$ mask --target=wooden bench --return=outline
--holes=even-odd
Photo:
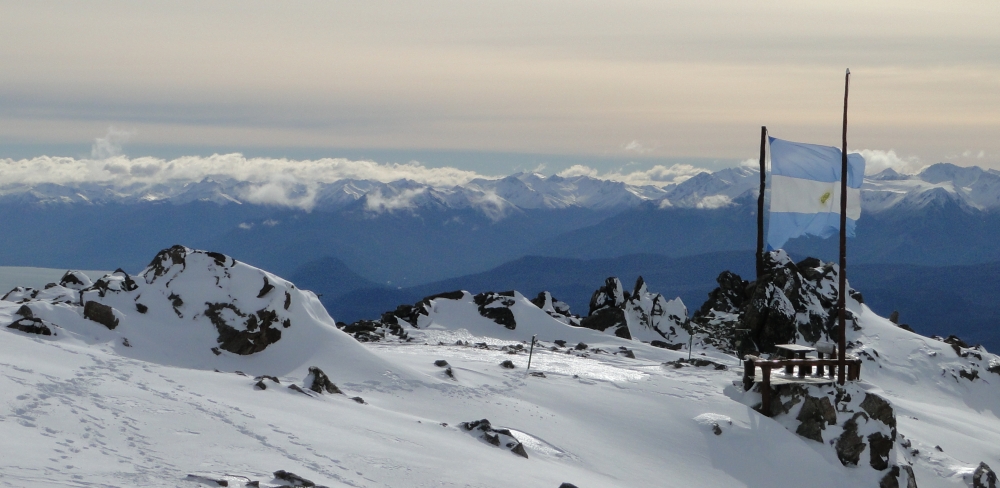
[[[767,416],[771,416],[771,370],[785,367],[787,373],[791,368],[799,367],[799,376],[806,384],[806,378],[801,371],[812,371],[812,367],[816,366],[820,378],[824,377],[822,373],[828,366],[829,378],[832,382],[840,362],[836,358],[774,359],[765,359],[749,355],[744,358],[745,371],[743,378],[743,385],[746,392],[755,384],[756,368],[760,367],[762,372],[760,389],[762,397],[761,413]],[[857,356],[848,355],[845,362],[847,381],[856,381],[860,379],[861,367],[861,360]]]

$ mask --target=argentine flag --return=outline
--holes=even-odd
[[[771,181],[770,220],[767,237],[768,250],[780,249],[789,239],[808,234],[826,238],[840,231],[840,218],[842,153],[839,148],[791,142],[769,137],[771,156]],[[861,212],[860,189],[863,182],[865,162],[861,154],[848,154],[847,202],[846,231],[848,236],[853,237],[857,220]]]

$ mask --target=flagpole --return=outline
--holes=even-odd
[[[765,162],[765,152],[767,133],[766,126],[762,126],[761,131],[760,156],[759,160],[760,168],[760,186],[758,199],[757,240],[756,271],[758,281],[763,273],[764,265],[764,260],[763,256],[764,250],[764,221],[765,177],[766,173]]]
[[[850,72],[848,68],[845,77],[845,87],[842,141],[842,168],[840,214],[840,257],[838,302],[839,314],[838,381],[840,385],[845,385],[846,347],[846,229],[847,195],[848,160],[847,153],[847,119]]]

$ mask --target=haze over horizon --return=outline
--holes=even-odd
[[[109,157],[127,141],[125,155],[163,158],[230,153],[301,160],[337,157],[460,169],[491,175],[538,169],[551,174],[578,165],[605,172],[681,164],[716,170],[756,156],[759,127],[766,124],[776,137],[839,146],[844,68],[852,69],[849,147],[889,152],[915,168],[941,161],[1000,169],[1000,89],[1000,36],[991,21],[1000,17],[1000,3],[981,1],[956,6],[934,2],[841,2],[836,5],[808,5],[784,1],[763,5],[734,2],[693,5],[677,2],[581,3],[558,2],[493,3],[427,2],[374,6],[370,4],[234,2],[89,2],[85,4],[41,1],[26,3],[2,2],[0,63],[0,158],[27,159],[40,156]]]

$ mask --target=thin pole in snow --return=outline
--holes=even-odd
[[[530,369],[533,352],[533,348],[535,344],[536,340],[537,334],[533,335],[531,343],[529,350],[529,360],[527,365],[526,372]]]
[[[756,274],[758,281],[763,273],[764,265],[764,200],[766,176],[765,159],[765,154],[767,135],[767,131],[766,126],[761,126],[761,138],[759,164],[760,166],[760,184],[758,200],[757,231]]]
[[[840,259],[838,305],[839,311],[839,339],[838,362],[838,384],[845,385],[846,347],[846,270],[847,263],[846,254],[846,227],[847,193],[848,161],[847,152],[847,119],[850,72],[848,68],[845,77],[845,87],[842,142],[842,167],[840,217]]]

